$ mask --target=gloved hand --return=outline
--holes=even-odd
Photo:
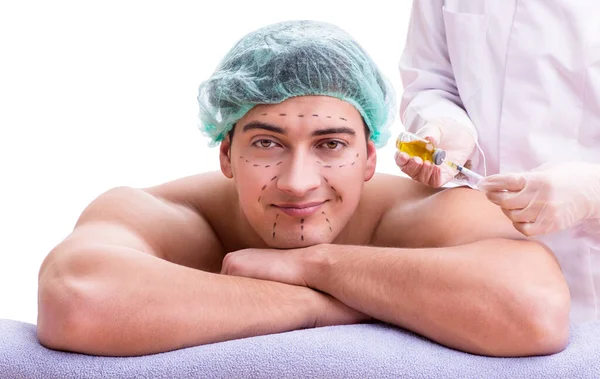
[[[499,174],[489,176],[478,183],[478,188],[486,193],[488,199],[501,207],[506,216],[512,221],[516,229],[527,236],[539,235],[565,229],[578,224],[583,221],[600,218],[600,165],[596,165],[582,162],[570,162],[562,164],[545,164],[529,172],[517,174]]]
[[[436,118],[427,123],[425,126],[415,133],[422,138],[426,139],[433,143],[436,147],[446,151],[446,159],[463,166],[472,153],[475,146],[476,138],[473,131],[467,126],[459,123],[452,119],[448,118]],[[445,184],[451,180],[457,175],[458,171],[445,164],[438,166],[427,161],[424,162],[420,157],[410,157],[407,153],[396,151],[395,158],[396,163],[402,171],[415,180],[432,187],[439,187]]]

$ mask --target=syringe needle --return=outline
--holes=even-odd
[[[453,162],[446,160],[444,163],[448,164],[451,167],[457,170],[467,176],[477,181],[483,180],[484,178],[483,176],[465,167],[459,165]]]

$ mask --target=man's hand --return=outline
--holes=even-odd
[[[308,286],[302,275],[303,266],[302,261],[303,254],[307,254],[309,250],[303,248],[286,250],[270,249],[255,249],[251,248],[232,252],[226,255],[223,261],[221,273],[225,275],[239,276],[272,281],[294,285],[303,286]]]
[[[221,274],[235,276],[240,276],[257,279],[273,281],[294,285],[309,287],[302,274],[304,267],[304,259],[311,251],[307,248],[285,250],[269,249],[244,249],[227,254],[223,262]],[[355,324],[372,320],[372,318],[347,306],[329,294],[315,291],[315,307],[314,316],[311,327],[318,327],[336,325]]]
[[[532,171],[519,174],[501,174],[489,176],[482,181],[478,183],[478,187],[485,192],[489,200],[501,207],[506,216],[512,221],[515,228],[525,235],[529,236],[550,233],[571,227],[589,219],[600,218],[600,166],[581,162],[570,162],[553,166],[546,164]]]

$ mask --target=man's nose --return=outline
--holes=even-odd
[[[297,197],[303,197],[312,190],[318,188],[321,184],[320,166],[316,163],[316,159],[311,159],[310,154],[298,153],[289,157],[289,160],[283,162],[280,175],[278,176],[277,187],[281,190],[289,193]]]

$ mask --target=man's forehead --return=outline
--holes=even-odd
[[[328,117],[333,118],[340,117],[347,120],[356,117],[360,117],[360,114],[352,104],[334,97],[317,95],[307,95],[305,96],[299,96],[290,98],[280,103],[274,104],[263,104],[257,105],[247,113],[249,114],[264,113],[290,114],[303,115],[307,117],[315,115],[326,118]]]
[[[285,123],[279,124],[267,121],[252,120],[248,122],[240,125],[242,132],[249,132],[258,130],[261,131],[265,131],[278,134],[287,135],[294,131],[295,127]],[[334,123],[326,123],[325,125],[321,125],[314,127],[303,127],[303,129],[309,132],[313,136],[318,136],[332,134],[345,134],[351,136],[357,135],[355,129],[343,123],[338,123],[337,125]]]
[[[339,133],[355,134],[363,125],[363,121],[359,112],[350,104],[339,99],[326,96],[303,96],[289,99],[279,104],[266,104],[258,105],[251,109],[237,124],[243,132],[260,129],[282,134],[293,132],[298,128],[302,131],[308,131],[323,134],[328,130],[327,134],[332,133],[332,129],[338,129]]]

